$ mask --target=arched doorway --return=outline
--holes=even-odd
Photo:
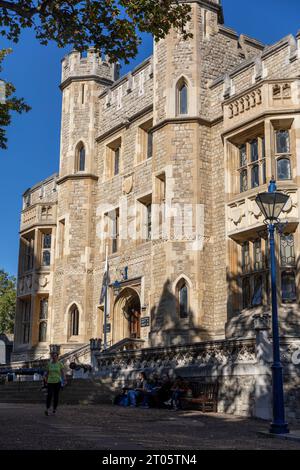
[[[141,335],[140,327],[141,307],[139,295],[133,288],[124,288],[115,300],[113,312],[113,322],[112,329],[113,334],[112,340],[114,344],[126,338],[135,339],[139,339]]]

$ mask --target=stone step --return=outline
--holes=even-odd
[[[60,402],[63,404],[98,404],[102,403],[111,404],[114,393],[111,381],[105,381],[105,382],[89,380],[73,380],[60,392]],[[0,386],[0,403],[44,403],[46,398],[44,393],[41,390],[42,382],[13,382]]]

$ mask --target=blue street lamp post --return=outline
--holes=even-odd
[[[276,268],[275,245],[275,229],[278,222],[278,218],[289,198],[287,195],[276,191],[276,184],[273,179],[269,184],[268,192],[258,194],[256,201],[261,211],[265,217],[265,222],[268,227],[270,251],[272,302],[272,324],[273,346],[272,384],[273,400],[273,420],[271,424],[270,433],[275,434],[285,434],[289,433],[288,425],[285,421],[283,379],[282,365],[280,359],[280,348],[277,297]]]

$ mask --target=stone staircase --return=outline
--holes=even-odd
[[[67,383],[69,384],[60,392],[60,403],[67,405],[78,405],[101,404],[111,404],[115,392],[111,380],[87,379],[82,380],[78,379],[74,379]],[[0,384],[0,403],[24,403],[41,404],[45,402],[46,395],[42,390],[42,381],[16,381],[14,382],[8,382],[4,384]]]

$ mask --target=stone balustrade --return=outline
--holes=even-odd
[[[56,223],[56,203],[38,203],[34,205],[24,209],[21,216],[21,226],[20,228],[21,232],[30,228],[34,226],[41,225],[47,225]]]

